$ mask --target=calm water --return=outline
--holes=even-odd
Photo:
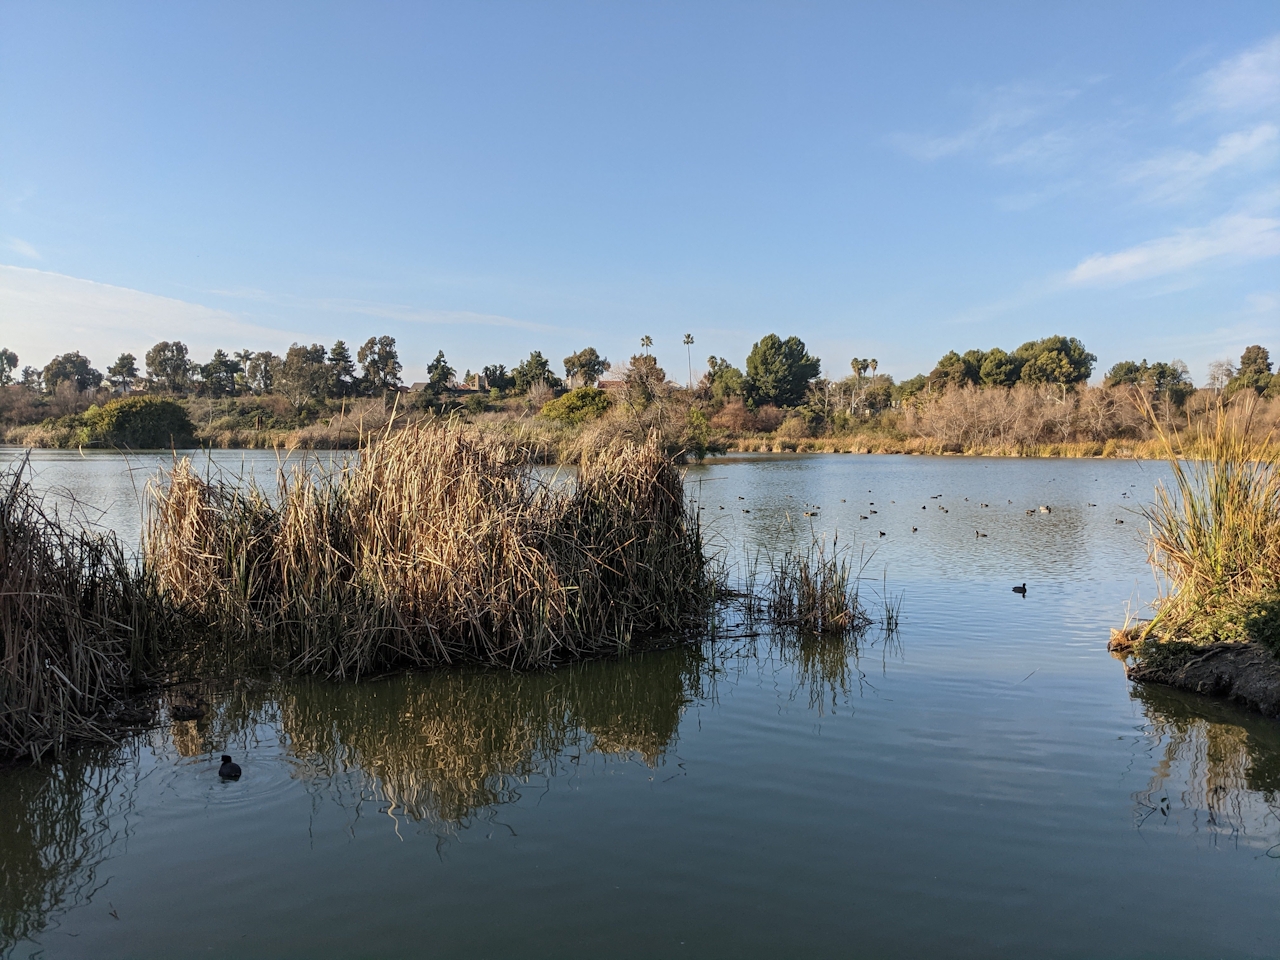
[[[882,576],[904,598],[898,642],[786,644],[762,637],[526,675],[469,672],[406,676],[354,686],[305,682],[224,690],[208,720],[173,724],[113,753],[80,755],[60,768],[0,774],[0,842],[2,935],[17,956],[82,957],[1025,957],[1280,957],[1280,725],[1207,700],[1129,685],[1105,649],[1108,629],[1154,592],[1136,509],[1163,470],[1134,462],[843,456],[729,458],[689,471],[712,538],[732,551],[807,542],[811,528],[871,553],[863,597],[875,603]],[[118,457],[38,454],[38,482],[101,508],[100,522],[137,537],[137,481]],[[270,476],[274,455],[227,455],[234,469]],[[239,783],[218,782],[216,758],[226,747],[246,770]]]

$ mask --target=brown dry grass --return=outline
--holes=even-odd
[[[273,664],[337,677],[358,676],[400,665],[477,662],[523,667],[628,646],[635,637],[687,628],[700,617],[712,595],[697,522],[685,509],[681,476],[653,437],[642,444],[623,444],[583,460],[575,484],[542,484],[520,447],[452,422],[429,422],[386,433],[364,447],[358,460],[334,471],[299,468],[281,478],[276,496],[197,477],[183,460],[152,485],[144,546],[146,568],[168,598],[210,626],[214,640],[203,646],[229,663]]]
[[[47,514],[27,483],[25,462],[0,477],[0,637],[3,647],[0,665],[0,755],[40,758],[73,740],[109,741],[107,716],[126,693],[133,672],[152,652],[163,611],[112,535],[69,529],[55,516]]]

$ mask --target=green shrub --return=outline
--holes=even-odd
[[[138,449],[188,446],[194,444],[194,428],[184,408],[173,400],[149,396],[133,396],[113,399],[101,407],[93,406],[82,415],[86,443],[126,447]]]
[[[559,420],[575,426],[601,416],[609,407],[610,401],[605,391],[589,386],[585,386],[571,391],[558,398],[548,402],[542,408],[539,415],[548,419]]]

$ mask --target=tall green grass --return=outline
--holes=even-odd
[[[1271,436],[1254,429],[1255,400],[1247,395],[1232,405],[1223,405],[1190,445],[1194,458],[1183,456],[1183,448],[1169,432],[1158,431],[1172,475],[1172,485],[1158,485],[1153,503],[1144,511],[1151,530],[1150,559],[1168,585],[1168,592],[1160,598],[1146,634],[1166,639],[1203,641],[1257,639],[1280,651],[1280,456]]]

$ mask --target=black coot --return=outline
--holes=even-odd
[[[1011,589],[1014,592],[1025,596],[1027,592],[1027,588],[1024,582],[1021,586],[1015,586]]]
[[[238,780],[241,775],[241,769],[239,765],[233,762],[231,756],[227,755],[222,755],[221,760],[222,762],[218,772],[219,777],[223,779],[234,780]]]

